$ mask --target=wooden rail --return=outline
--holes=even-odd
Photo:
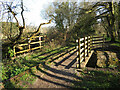
[[[37,36],[35,37],[34,38],[34,39],[38,38],[40,40],[36,41],[33,41],[35,42],[30,41],[28,37],[28,43],[20,44],[18,44],[13,47],[14,55],[15,57],[17,53],[18,54],[31,51],[32,50],[38,49],[42,47],[43,47],[41,43],[45,41],[41,41],[43,40],[40,38],[44,36]],[[22,50],[17,52],[16,49],[18,47],[24,47],[22,46],[27,46],[27,49]],[[32,47],[30,46],[34,44],[39,44],[39,46],[37,47],[32,48]]]
[[[79,38],[79,39],[75,41],[78,43],[77,50],[78,48],[77,57],[77,61],[76,68],[79,69],[85,67],[87,63],[94,51],[93,52],[94,47],[95,49],[97,45],[104,47],[105,39],[104,35],[102,36],[88,36],[83,38]]]

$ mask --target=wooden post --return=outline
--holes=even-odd
[[[93,48],[93,36],[91,36],[92,38],[92,50]]]
[[[14,53],[14,57],[16,57],[15,46],[13,47]]]
[[[78,55],[77,60],[76,68],[79,69],[80,69],[80,38],[76,41],[78,44],[77,50],[78,48],[77,57]]]
[[[39,38],[40,50],[41,48],[41,37],[39,37]]]
[[[106,34],[103,34],[103,40],[102,49],[104,47],[105,39],[104,35]]]
[[[92,47],[91,49],[92,45],[92,37],[90,35],[90,53],[91,51]]]
[[[29,52],[30,50],[30,42],[31,42],[29,38],[28,37],[28,42]]]
[[[85,46],[86,46],[85,41],[86,41],[84,36],[84,62],[85,60],[85,49],[86,51]]]
[[[89,57],[89,36],[87,36],[87,57]]]

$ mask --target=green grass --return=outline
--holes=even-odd
[[[83,79],[79,80],[78,79],[79,83],[75,83],[74,86],[77,88],[87,88],[85,89],[90,88],[120,88],[120,75],[119,74],[120,72],[116,74],[111,73],[113,72],[107,71],[90,71],[87,73],[82,72],[81,77]]]
[[[12,79],[9,81],[5,82],[5,83],[4,87],[7,88],[26,88],[30,85],[28,84],[31,84],[35,81],[36,77],[35,77],[29,73],[25,73],[25,74],[20,77],[21,76],[15,77],[17,78]]]
[[[117,46],[120,47],[120,43],[112,43],[111,45]]]
[[[51,58],[52,57],[56,56],[56,54],[63,52],[71,47],[60,47],[62,48],[58,48],[56,49],[43,52],[39,52],[29,53],[25,56],[23,55],[14,59],[15,60],[9,59],[10,60],[4,59],[2,63],[3,64],[2,67],[2,82],[3,80],[5,88],[10,87],[14,87],[12,86],[19,87],[24,87],[24,85],[23,86],[19,85],[16,84],[19,82],[16,82],[20,80],[9,82],[4,82],[6,80],[10,79],[11,77],[15,77],[14,76],[19,74],[29,69],[30,69],[35,66]],[[24,75],[21,77],[20,78],[21,81],[28,81],[29,83],[33,83],[32,80],[33,82],[32,78],[26,78],[29,77],[33,77],[30,75],[24,74],[26,75]],[[47,56],[45,55],[43,54],[47,54]],[[22,83],[24,84],[26,83]]]
[[[110,37],[106,37],[105,35],[105,40],[108,41],[112,40],[111,39]]]
[[[117,42],[110,44],[112,45],[120,47],[120,40],[116,39],[114,40]],[[106,42],[107,41],[110,41],[112,39],[109,37],[105,37]]]

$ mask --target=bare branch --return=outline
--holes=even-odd
[[[42,25],[51,23],[51,22],[53,19],[53,18],[49,20],[49,22],[45,23],[41,23],[38,28],[36,32],[30,37],[30,41],[31,40],[35,37],[34,36],[38,34]]]
[[[11,12],[15,19],[17,23],[17,26],[20,27],[19,22],[16,16],[16,13],[12,11],[12,8],[7,4],[6,4],[8,8],[6,8],[10,11],[7,12]]]
[[[25,29],[25,20],[23,14],[24,10],[23,5],[23,0],[21,0],[21,10],[22,8],[21,14],[23,22],[23,26]]]

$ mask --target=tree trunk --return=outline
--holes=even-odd
[[[109,18],[111,17],[108,18],[107,16],[108,26],[109,34],[111,38],[111,42],[115,42],[115,36],[114,27],[114,23],[113,25],[114,21],[114,18]],[[113,23],[110,23],[111,22]]]
[[[115,42],[115,23],[114,25],[115,20],[114,11],[113,2],[109,2],[109,5],[110,15],[108,16],[107,17],[108,24],[110,36],[111,36],[111,42]]]
[[[112,25],[110,25],[109,30],[110,28],[110,32],[111,42],[115,42],[115,35],[114,28],[114,24]]]
[[[117,33],[118,33],[118,40],[120,40],[120,28]]]

